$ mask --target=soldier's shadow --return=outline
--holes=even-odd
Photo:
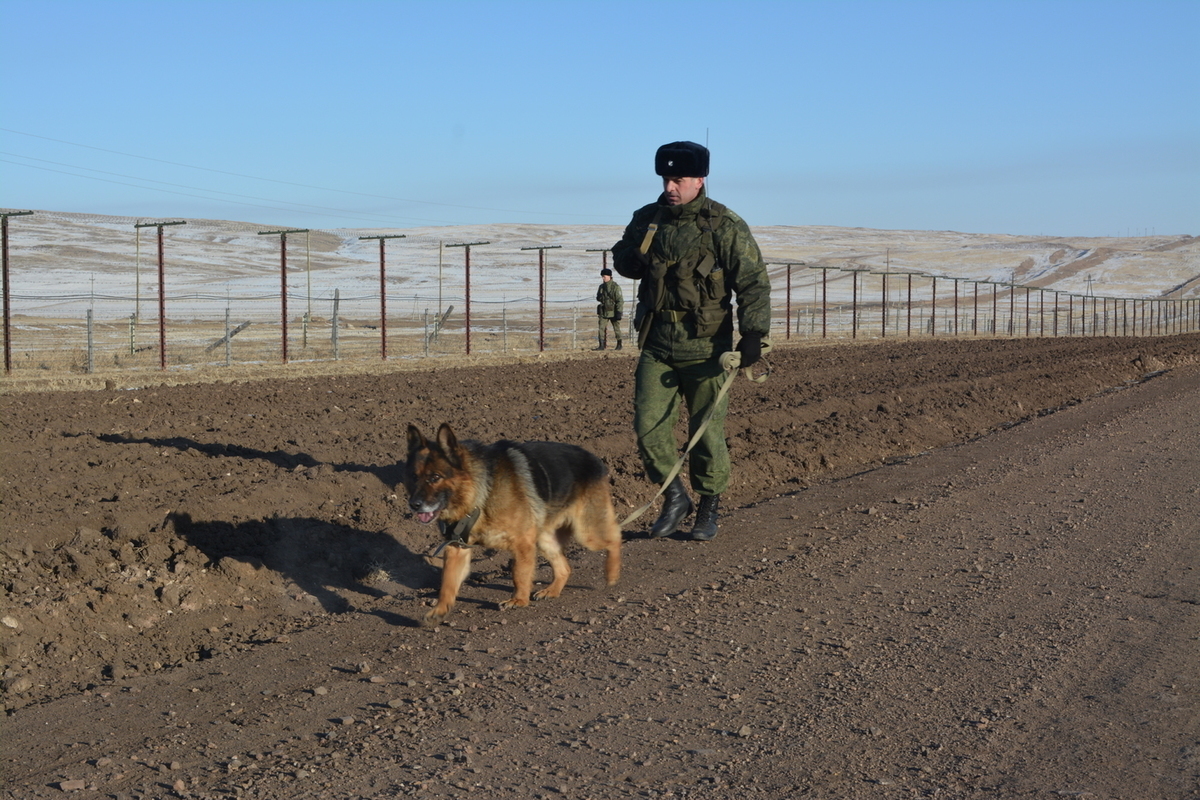
[[[285,470],[293,470],[299,467],[310,468],[320,467],[326,465],[307,453],[282,450],[265,451],[236,444],[200,442],[188,437],[136,437],[119,434],[102,434],[97,438],[105,443],[128,444],[146,444],[159,448],[173,448],[183,452],[194,451],[210,456],[263,461]],[[395,487],[403,480],[404,462],[395,462],[383,465],[368,465],[353,463],[335,463],[327,466],[335,472],[355,472],[373,474],[384,484]]]

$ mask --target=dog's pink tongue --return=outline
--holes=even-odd
[[[436,516],[435,512],[421,512],[417,514],[418,520],[422,523],[428,523],[432,521]]]

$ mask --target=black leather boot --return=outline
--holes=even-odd
[[[718,515],[719,495],[705,495],[700,497],[695,523],[691,533],[691,539],[699,541],[709,541],[717,535],[718,529],[717,525]]]
[[[623,341],[622,339],[618,339],[616,343],[615,350],[619,350],[618,351],[623,349]]]
[[[684,518],[693,511],[694,506],[683,484],[681,477],[676,476],[664,491],[664,501],[661,513],[651,529],[650,534],[652,538],[663,538],[669,536],[675,532]]]

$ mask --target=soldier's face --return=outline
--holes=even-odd
[[[689,203],[698,196],[704,184],[705,178],[699,177],[681,177],[663,176],[663,186],[668,205],[683,205]]]

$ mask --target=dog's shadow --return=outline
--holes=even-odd
[[[384,532],[373,532],[306,517],[271,517],[235,523],[223,520],[195,520],[189,514],[176,512],[167,517],[178,536],[202,553],[221,571],[237,579],[250,580],[257,568],[264,567],[282,576],[316,599],[324,610],[331,613],[353,611],[352,592],[378,600],[389,595],[379,584],[396,583],[415,592],[435,584],[437,572],[420,556]],[[241,569],[230,561],[248,565],[249,569]]]
[[[378,586],[391,583],[415,592],[437,585],[438,572],[427,560],[384,531],[371,531],[313,517],[271,516],[266,508],[261,518],[235,522],[227,520],[197,520],[187,513],[172,513],[167,519],[181,538],[204,554],[212,565],[220,567],[223,560],[231,559],[228,571],[249,580],[255,568],[267,567],[315,598],[326,612],[339,613],[353,609],[349,592],[379,598],[389,594]],[[147,444],[157,448],[173,448],[184,452],[195,451],[212,456],[265,462],[285,470],[326,466],[308,454],[260,450],[235,444],[205,443],[186,437],[148,438],[105,433],[97,438],[109,444]],[[349,463],[327,465],[333,472],[357,472],[375,475],[385,486],[395,487],[404,480],[404,462],[375,466]],[[375,611],[394,625],[418,624],[398,615]],[[236,569],[233,561],[250,565],[250,571]]]

